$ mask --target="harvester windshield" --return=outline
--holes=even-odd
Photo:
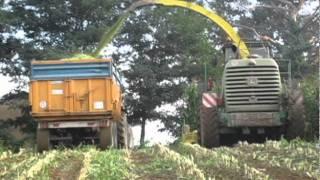
[[[271,54],[269,46],[262,42],[256,41],[249,41],[247,42],[246,43],[246,44],[251,53],[250,56],[256,58],[271,58]]]
[[[271,52],[269,46],[264,43],[265,42],[255,41],[250,41],[246,42],[246,46],[247,46],[250,52],[250,56],[247,57],[249,58],[271,58]],[[223,50],[225,58],[225,62],[227,62],[232,59],[241,59],[237,46],[232,43],[228,43],[224,45]]]

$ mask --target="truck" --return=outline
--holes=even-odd
[[[229,43],[223,47],[225,64],[221,82],[221,92],[217,92],[217,88],[211,91],[203,92],[202,97],[202,103],[200,109],[200,144],[209,148],[220,146],[223,137],[229,136],[228,139],[232,139],[236,141],[243,135],[255,139],[259,136],[270,139],[278,139],[282,136],[292,138],[303,136],[303,133],[305,117],[302,92],[297,86],[294,90],[289,86],[284,83],[277,61],[271,57],[270,50],[267,45],[262,42],[248,42],[247,45],[251,55],[245,58],[239,58],[239,49],[235,44]]]
[[[121,75],[111,59],[98,59],[64,60],[45,60],[32,62],[29,95],[29,100],[31,107],[31,112],[33,117],[38,123],[36,139],[38,151],[41,152],[60,145],[69,146],[83,144],[98,144],[101,149],[105,149],[111,147],[121,147],[126,148],[132,145],[132,134],[131,129],[128,124],[124,110],[123,97],[123,88],[121,82]]]

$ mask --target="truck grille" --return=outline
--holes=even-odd
[[[268,111],[277,110],[279,106],[279,100],[280,88],[281,84],[279,71],[277,66],[239,66],[235,67],[227,67],[225,74],[225,98],[227,107],[233,109],[232,111],[236,111],[237,107],[241,107],[242,111],[263,111],[265,106],[265,110]]]

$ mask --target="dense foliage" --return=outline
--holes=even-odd
[[[319,83],[319,79],[317,75],[315,75],[306,78],[303,83],[304,98],[306,113],[306,126],[305,133],[306,131],[306,136],[305,138],[312,141],[313,140],[317,140],[319,137],[319,88],[320,84]]]
[[[187,87],[184,94],[185,106],[183,110],[182,118],[183,120],[183,124],[188,124],[192,130],[197,129],[198,129],[199,125],[200,113],[199,105],[201,101],[200,92],[199,94],[199,89],[196,84],[192,83],[189,87]]]
[[[217,53],[212,42],[208,40],[212,34],[206,33],[207,30],[212,28],[211,22],[202,17],[192,12],[177,8],[172,9],[164,7],[152,8],[147,7],[129,18],[124,28],[121,35],[116,39],[114,45],[120,50],[117,54],[119,60],[126,60],[123,64],[128,64],[129,68],[124,74],[127,80],[128,86],[128,110],[129,120],[133,123],[142,124],[143,129],[145,122],[160,119],[164,122],[166,129],[176,131],[179,124],[176,123],[179,116],[173,116],[164,112],[157,112],[156,108],[160,107],[165,104],[173,104],[181,99],[186,85],[194,78],[202,75],[202,64],[204,61],[215,62],[218,60]],[[120,52],[128,46],[130,47],[128,51]]]

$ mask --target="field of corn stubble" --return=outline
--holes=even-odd
[[[66,179],[70,180],[75,179],[139,179],[194,179],[198,180],[205,179],[284,179],[292,180],[313,179],[320,179],[319,169],[319,155],[317,147],[313,144],[298,140],[289,142],[282,140],[280,141],[268,141],[264,144],[252,144],[240,143],[234,147],[224,147],[212,149],[206,149],[197,145],[183,144],[167,147],[168,146],[157,145],[141,149],[129,150],[119,150],[113,149],[105,151],[100,151],[92,147],[85,147],[73,149],[59,149],[39,154],[29,150],[22,150],[18,153],[12,153],[8,151],[0,152],[0,179]]]

